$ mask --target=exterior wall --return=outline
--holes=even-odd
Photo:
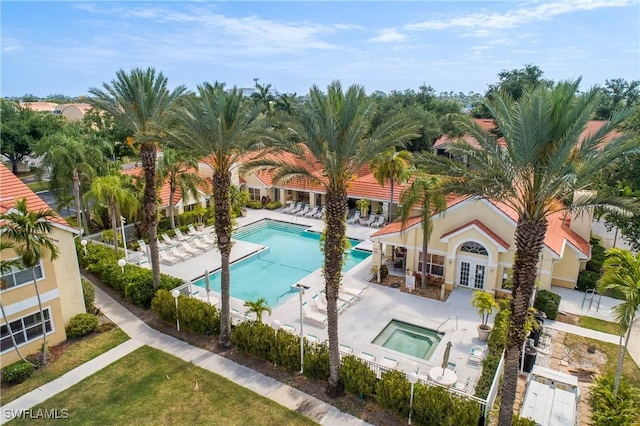
[[[550,284],[561,287],[573,289],[576,286],[578,274],[581,266],[581,262],[575,250],[568,247],[564,249],[563,257],[553,265],[553,274],[550,280]]]
[[[64,261],[56,261],[51,264],[60,293],[60,301],[62,310],[63,320],[65,324],[75,315],[86,312],[77,257],[73,235],[68,232],[55,228],[52,237],[58,240],[59,258]]]

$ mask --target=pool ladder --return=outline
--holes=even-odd
[[[442,332],[457,331],[458,325],[458,317],[456,316],[453,316],[449,317],[438,326],[436,330],[438,332]],[[455,319],[455,328],[447,329],[443,331],[441,328],[442,327],[451,319]]]

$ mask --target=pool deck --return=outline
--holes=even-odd
[[[384,357],[398,360],[398,369],[407,372],[428,372],[433,366],[440,366],[447,341],[452,343],[449,361],[456,363],[456,372],[459,381],[469,379],[468,392],[472,392],[481,372],[481,364],[473,361],[469,356],[474,346],[485,346],[486,342],[478,341],[476,327],[480,321],[475,310],[470,308],[473,290],[457,287],[444,302],[407,294],[396,289],[371,283],[371,260],[365,260],[346,273],[343,278],[343,285],[358,289],[365,289],[364,296],[341,312],[339,318],[339,343],[352,347],[354,356],[364,352],[374,355],[379,362]],[[413,357],[371,343],[383,328],[393,319],[446,333],[428,360]],[[275,320],[295,328],[294,333],[315,336],[319,342],[327,340],[327,329],[300,322],[300,305],[298,293],[293,291],[262,320],[269,324]],[[161,272],[186,280],[194,280],[202,276],[206,270],[211,271],[220,268],[220,256],[217,249],[213,248],[208,252],[171,266],[161,265]],[[320,232],[324,229],[324,221],[287,215],[279,211],[259,210],[249,210],[247,217],[237,217],[237,226],[242,227],[264,219],[270,219],[309,226],[315,231]],[[311,305],[313,296],[321,294],[325,284],[320,269],[299,281],[310,288],[303,295],[303,301]],[[358,225],[347,225],[347,237],[363,241],[356,247],[371,251],[370,235],[377,229]],[[258,251],[263,246],[237,240],[231,254],[232,262]],[[576,304],[582,301],[576,291],[552,288],[553,291],[564,291],[563,302],[566,311],[578,310]],[[597,314],[594,307],[590,310],[589,315],[611,320],[611,308],[615,303],[604,299]],[[231,297],[231,307],[244,312],[244,301]],[[212,292],[214,303],[218,303],[219,295]],[[206,299],[201,291],[196,297]]]

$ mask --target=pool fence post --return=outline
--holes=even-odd
[[[299,283],[297,283],[291,286],[293,287],[297,287],[299,291],[299,298],[300,320],[300,364],[301,362],[299,374],[303,374],[304,370],[304,347],[303,316],[303,291],[309,289],[310,287],[304,285]]]

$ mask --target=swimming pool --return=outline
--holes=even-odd
[[[270,308],[275,306],[297,292],[292,290],[291,286],[304,277],[321,267],[324,256],[320,249],[320,234],[308,231],[307,227],[271,220],[263,220],[254,224],[239,229],[233,234],[234,239],[262,245],[265,249],[231,265],[230,269],[231,275],[230,295],[241,300],[255,300],[260,297],[266,298]],[[369,252],[354,249],[350,249],[345,259],[343,271],[347,271],[370,256]],[[211,291],[220,291],[220,271],[210,274]],[[201,287],[205,287],[204,277],[193,283]],[[359,244],[358,240],[351,240],[352,246]]]
[[[400,321],[394,319],[379,333],[372,343],[412,356],[423,359],[428,360],[441,340],[443,335],[433,330]]]

